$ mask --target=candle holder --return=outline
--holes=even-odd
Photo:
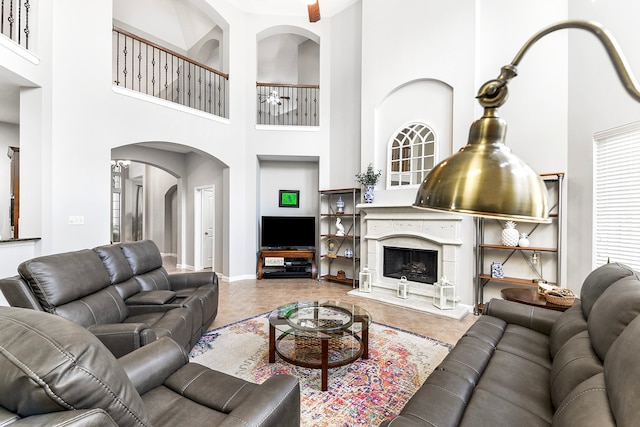
[[[372,289],[372,275],[370,270],[365,266],[359,274],[359,291],[366,293],[371,293]]]
[[[409,298],[409,283],[407,280],[406,276],[402,276],[399,282],[398,281],[397,296],[399,298],[405,299]]]
[[[454,309],[456,305],[456,297],[455,286],[449,282],[446,278],[442,277],[441,282],[434,283],[435,289],[433,305],[441,310]]]

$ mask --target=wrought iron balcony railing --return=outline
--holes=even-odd
[[[256,83],[257,103],[257,125],[307,126],[319,126],[319,85],[296,85],[265,83]]]
[[[29,19],[31,4],[29,0],[2,0],[0,7],[0,33],[17,43],[26,49],[29,49],[29,38],[30,34]]]
[[[113,32],[113,83],[119,86],[222,117],[228,118],[228,75],[186,57],[128,32],[114,27]]]

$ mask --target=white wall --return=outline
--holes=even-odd
[[[299,84],[304,84],[309,85],[318,84],[320,79],[320,71],[319,60],[320,50],[317,42],[310,40],[306,40],[298,45],[298,76],[295,81]]]
[[[260,165],[260,210],[257,217],[258,223],[262,215],[273,216],[317,216],[319,208],[318,203],[319,199],[318,188],[318,166],[317,161],[277,161],[261,160]],[[300,190],[299,208],[293,208],[279,207],[279,190]]]
[[[567,167],[567,82],[568,77],[567,32],[560,31],[544,37],[528,51],[520,63],[517,76],[509,84],[510,98],[500,110],[500,115],[508,122],[507,145],[539,173],[565,171]],[[479,10],[477,71],[476,78],[476,90],[486,81],[497,77],[502,66],[509,64],[524,43],[539,30],[567,18],[567,9],[565,1],[547,0],[524,2],[515,2],[508,0],[481,0]],[[481,112],[478,107],[477,118]]]
[[[266,83],[297,83],[298,75],[298,46],[300,42],[300,37],[289,34],[279,34],[263,39],[258,42],[258,67],[257,82]]]
[[[0,239],[9,239],[13,237],[11,230],[10,205],[11,159],[7,156],[9,146],[19,146],[19,126],[8,123],[0,122],[0,183],[2,183],[0,186]]]
[[[40,244],[38,240],[19,240],[21,241],[6,242],[0,243],[0,256],[2,260],[0,264],[0,277],[11,277],[17,275],[16,267],[22,262],[31,259],[39,254],[40,250],[39,248]],[[0,306],[7,306],[9,305],[1,291],[0,294]]]
[[[339,15],[332,17],[330,25],[331,40],[323,40],[322,48],[329,51],[330,68],[323,67],[322,72],[331,76],[330,99],[326,98],[327,91],[321,86],[322,104],[331,100],[330,117],[330,131],[328,149],[320,159],[322,173],[320,175],[320,189],[343,188],[357,187],[354,176],[360,169],[361,126],[362,60],[362,5],[358,1]],[[326,116],[320,117],[324,124]]]
[[[569,56],[570,64],[568,134],[569,144],[569,163],[568,188],[569,206],[568,231],[569,235],[567,269],[569,273],[569,283],[574,287],[579,286],[593,267],[593,243],[592,239],[593,215],[593,134],[602,131],[640,120],[640,104],[630,97],[619,82],[611,64],[596,38],[585,31],[569,29]],[[632,0],[622,0],[614,2],[589,2],[569,0],[569,10],[571,18],[590,20],[601,23],[616,39],[636,79],[640,78],[640,51],[638,47],[638,33],[637,18],[640,14],[640,4]]]
[[[145,227],[145,238],[154,240],[162,253],[171,253],[171,248],[165,248],[165,196],[167,192],[172,186],[177,185],[177,178],[162,170],[155,167],[147,166],[145,169],[145,184],[143,188],[145,203],[145,213],[144,217]]]
[[[401,7],[392,7],[384,0],[368,0],[362,3],[363,15],[362,56],[362,149],[361,169],[365,169],[368,163],[373,163],[376,169],[383,169],[385,159],[376,157],[380,152],[371,149],[371,144],[387,140],[390,135],[376,135],[374,126],[376,109],[391,92],[409,82],[425,79],[439,80],[454,88],[454,125],[452,133],[455,148],[464,145],[470,121],[473,117],[473,98],[475,94],[474,74],[475,64],[476,11],[473,2],[443,2],[435,0],[404,0]],[[456,19],[445,19],[454,15]]]

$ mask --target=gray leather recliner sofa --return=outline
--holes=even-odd
[[[297,379],[288,375],[275,375],[259,385],[242,380],[188,361],[186,350],[170,338],[165,337],[133,351],[118,359],[93,335],[76,323],[51,314],[20,308],[0,307],[0,426],[114,426],[127,427],[162,426],[293,427],[300,426],[300,391]]]
[[[193,272],[168,274],[162,266],[162,258],[156,245],[151,240],[144,241],[101,246],[93,250],[87,249],[38,257],[24,262],[17,267],[19,275],[0,280],[0,288],[8,302],[13,306],[33,309],[58,315],[82,325],[95,335],[118,357],[168,335],[187,351],[191,349],[216,316],[218,305],[218,280],[215,272]]]
[[[585,280],[579,297],[571,308],[562,313],[493,298],[485,307],[483,315],[470,328],[404,407],[399,416],[382,422],[382,427],[455,426],[491,427],[502,426],[595,426],[639,426],[640,418],[640,282],[638,273],[621,264],[613,263],[596,268]]]
[[[212,271],[175,273],[169,274],[163,267],[161,254],[153,241],[145,240],[135,242],[107,245],[94,248],[102,260],[109,274],[111,282],[130,309],[139,313],[170,309],[182,306],[189,307],[193,317],[190,348],[194,346],[216,317],[218,308],[218,279],[216,273]]]

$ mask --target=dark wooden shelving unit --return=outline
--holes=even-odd
[[[320,280],[326,280],[357,287],[359,283],[357,279],[360,260],[359,252],[360,248],[360,213],[356,207],[360,200],[360,188],[344,188],[344,189],[319,190],[320,222],[320,242],[318,267]],[[328,254],[327,243],[331,240],[338,242],[338,246],[334,254]],[[336,218],[340,218],[345,230],[345,235],[337,235]],[[337,213],[337,202],[340,197],[345,203],[344,212]],[[353,252],[351,257],[345,256],[345,249],[349,249]],[[345,271],[345,278],[338,277],[338,271]]]
[[[530,246],[526,247],[514,246],[507,246],[499,244],[485,242],[485,232],[491,228],[495,231],[503,224],[499,221],[483,218],[476,218],[476,254],[474,300],[474,313],[480,314],[484,305],[484,287],[490,282],[514,284],[518,286],[538,286],[538,280],[547,278],[541,278],[530,262],[528,266],[535,277],[492,277],[491,274],[486,274],[487,264],[485,260],[488,251],[495,258],[500,258],[503,265],[510,261],[513,255],[519,253],[523,255],[520,259],[515,256],[516,261],[512,261],[513,265],[517,262],[527,264],[524,260],[534,253],[547,253],[555,259],[555,280],[547,281],[550,286],[561,286],[561,265],[563,198],[563,185],[565,172],[559,172],[539,175],[547,185],[550,194],[555,196],[549,200],[551,205],[549,215],[552,220],[550,224],[534,224],[528,236],[535,233],[538,227],[555,227],[554,236],[549,246]]]
[[[317,277],[316,256],[315,250],[261,250],[259,255],[258,264],[257,279],[260,280],[264,278],[285,278],[308,277],[314,279]],[[265,261],[266,258],[281,258],[285,261],[281,265],[275,266],[268,265]]]

